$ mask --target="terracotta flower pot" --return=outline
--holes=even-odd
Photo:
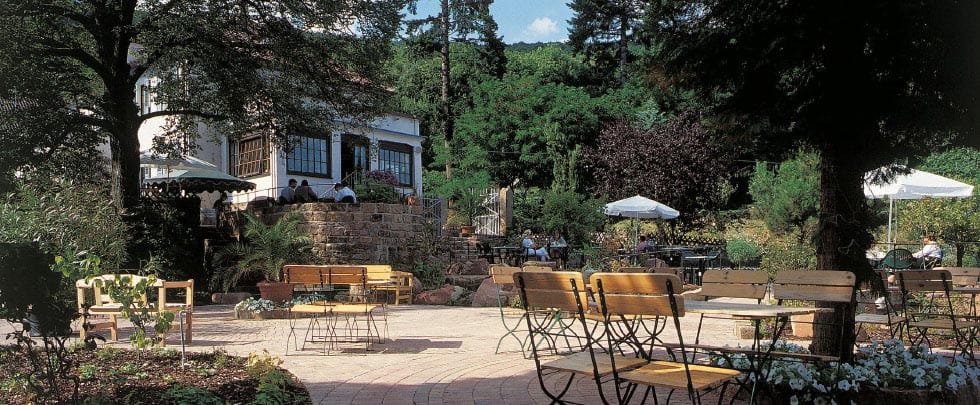
[[[462,236],[472,235],[475,230],[475,226],[469,225],[462,225],[460,228],[460,232]]]
[[[290,301],[292,298],[293,286],[290,284],[279,282],[264,281],[257,284],[259,289],[261,298],[280,303]]]

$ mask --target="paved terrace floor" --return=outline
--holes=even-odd
[[[284,360],[283,367],[297,375],[307,387],[315,404],[536,404],[549,402],[538,385],[533,361],[523,358],[516,340],[508,338],[501,347],[501,353],[493,353],[498,340],[504,331],[497,308],[485,308],[403,305],[388,308],[388,328],[390,339],[388,343],[372,345],[368,353],[361,350],[325,355],[308,346],[304,352],[285,354],[285,344],[289,329],[287,320],[236,320],[232,306],[203,306],[195,308],[193,342],[187,350],[202,351],[221,349],[242,356],[266,350]],[[732,320],[706,320],[701,342],[710,344],[749,345],[751,341],[737,339],[733,332],[735,325]],[[577,379],[566,399],[580,403],[600,403],[591,380]],[[693,314],[681,319],[685,337],[693,335],[699,318]],[[124,347],[132,326],[124,326],[120,331],[120,341],[111,344]],[[169,348],[179,349],[179,335],[171,331],[168,341]],[[675,392],[672,403],[687,403],[685,392]],[[0,324],[0,333],[10,332],[10,324]],[[717,397],[703,397],[704,403],[715,403]],[[674,327],[667,327],[668,336]]]

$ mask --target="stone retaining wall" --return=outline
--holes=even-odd
[[[422,207],[398,204],[369,203],[347,204],[317,202],[319,203],[292,204],[261,209],[253,212],[264,222],[270,225],[289,212],[297,212],[305,219],[298,227],[313,240],[313,252],[322,257],[330,264],[391,264],[396,270],[409,271],[413,265],[412,246],[417,236],[424,231],[425,221],[422,212]]]

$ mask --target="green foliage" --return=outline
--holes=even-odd
[[[577,193],[573,191],[561,191],[551,190],[543,193],[543,205],[538,225],[550,235],[553,230],[559,230],[568,243],[583,243],[591,240],[591,235],[601,230],[606,219],[601,210],[602,202],[587,195]]]
[[[79,370],[78,371],[79,377],[82,381],[86,381],[93,380],[99,377],[99,367],[94,364],[84,364],[79,366]]]
[[[50,268],[55,259],[34,244],[18,244],[0,243],[0,309],[0,317],[11,322],[21,322],[26,321],[29,311],[37,321],[38,330],[29,332],[40,333],[45,336],[55,336],[69,329],[70,321],[78,316],[75,306],[73,281],[68,281],[59,273]]]
[[[216,253],[215,260],[219,267],[212,282],[213,286],[220,287],[227,291],[238,283],[242,277],[253,274],[258,274],[270,281],[280,281],[282,268],[286,263],[302,264],[314,261],[311,251],[312,241],[299,230],[300,217],[293,212],[280,218],[272,225],[266,225],[252,213],[245,213],[246,221],[244,230],[245,242],[232,244]]]
[[[739,267],[744,264],[748,263],[757,259],[761,256],[760,248],[756,242],[749,239],[735,238],[728,241],[726,245],[726,251],[730,260],[735,266]]]
[[[815,221],[819,206],[819,153],[802,150],[792,159],[784,162],[771,171],[765,162],[757,162],[754,174],[749,185],[749,191],[753,198],[755,207],[760,212],[768,227],[773,232],[783,234],[796,231],[804,236]]]
[[[438,264],[430,263],[416,262],[412,272],[422,285],[423,290],[431,290],[444,286],[446,281],[445,267]]]
[[[765,245],[765,254],[762,259],[760,265],[760,269],[769,273],[771,279],[779,270],[814,270],[817,268],[815,247],[808,241],[801,243],[799,238],[794,235],[790,234],[788,235],[779,235],[767,241]]]
[[[165,280],[207,279],[202,258],[204,256],[203,245],[197,224],[199,220],[199,198],[194,198],[187,201],[172,200],[156,201],[145,199],[134,210],[129,220],[132,237],[131,244],[134,255],[129,262],[144,262],[148,260],[154,261],[156,267],[155,274]]]
[[[90,184],[65,180],[52,180],[33,182],[19,182],[15,192],[3,197],[0,201],[0,242],[22,243],[37,242],[44,252],[57,256],[68,251],[98,255],[108,268],[116,268],[126,257],[126,242],[130,233],[113,206],[106,203],[109,198],[107,189],[102,185]]]
[[[174,321],[174,313],[167,311],[153,311],[152,307],[146,305],[144,300],[157,282],[156,276],[152,274],[137,280],[127,275],[116,274],[114,280],[105,281],[105,287],[111,299],[121,305],[120,314],[133,324],[134,330],[130,337],[130,344],[141,353],[145,350],[157,344],[162,340]],[[147,330],[152,326],[152,333],[147,337]],[[95,279],[96,283],[101,283],[102,279]]]
[[[283,1],[251,2],[240,7],[204,6],[189,0],[162,3],[132,0],[110,3],[85,0],[42,7],[33,2],[0,2],[0,40],[7,45],[0,52],[0,70],[5,76],[0,82],[0,99],[10,100],[17,96],[51,107],[48,114],[33,116],[33,111],[16,111],[18,115],[43,119],[59,114],[71,117],[39,128],[55,133],[56,141],[83,128],[106,136],[113,147],[114,179],[120,193],[112,200],[126,208],[134,207],[139,197],[138,135],[141,125],[152,116],[140,113],[134,86],[141,77],[156,75],[160,80],[153,84],[155,102],[168,106],[167,141],[188,151],[199,136],[197,122],[204,119],[219,133],[234,137],[263,131],[279,144],[287,144],[296,127],[328,130],[347,118],[364,119],[387,108],[382,68],[392,40],[400,30],[401,0],[358,0],[317,7],[305,2]],[[28,149],[46,145],[33,139]],[[17,76],[8,77],[6,72],[20,72]],[[43,37],[53,41],[30,40]]]
[[[484,192],[489,186],[487,173],[482,171],[475,172],[459,171],[449,183],[443,182],[434,192],[439,195],[449,197],[452,202],[451,207],[453,214],[450,218],[460,225],[473,225],[475,220],[484,210],[482,197]]]
[[[362,183],[353,185],[353,190],[356,196],[358,202],[371,203],[381,203],[394,204],[399,203],[400,195],[393,185],[374,179],[368,178]]]
[[[211,392],[201,388],[191,386],[177,385],[173,385],[166,390],[160,400],[163,403],[185,404],[206,405],[220,405],[224,403],[220,398]]]

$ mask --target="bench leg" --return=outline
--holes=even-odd
[[[118,340],[118,321],[116,315],[109,315],[110,321],[109,330],[110,328],[110,336],[113,341]]]

